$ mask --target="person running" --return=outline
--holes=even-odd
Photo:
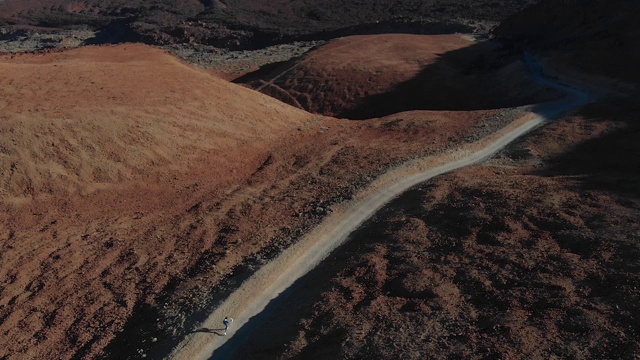
[[[225,336],[227,335],[227,331],[229,327],[230,323],[234,322],[233,321],[233,319],[229,317],[225,317],[223,321],[224,327],[225,325],[225,330],[224,334]]]

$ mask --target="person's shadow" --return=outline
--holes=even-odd
[[[215,334],[219,336],[224,336],[224,328],[216,329],[212,329],[203,327],[195,330],[193,330],[189,333],[210,333]]]

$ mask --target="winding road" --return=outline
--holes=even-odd
[[[544,76],[542,69],[531,54],[525,52],[525,59],[536,79],[542,83],[564,91],[567,95],[563,100],[536,105],[532,112],[513,122],[499,131],[475,143],[469,144],[449,153],[412,161],[381,176],[350,202],[340,206],[317,227],[275,259],[264,266],[248,279],[200,324],[200,329],[212,329],[189,334],[169,355],[169,359],[225,359],[232,353],[234,340],[240,345],[242,339],[234,339],[234,333],[240,328],[254,318],[296,281],[316,266],[347,239],[349,235],[387,203],[413,186],[437,176],[457,169],[484,161],[494,155],[513,141],[552,118],[582,106],[591,100],[587,93]],[[230,316],[235,319],[227,336],[221,336],[223,331],[219,331],[225,316]]]

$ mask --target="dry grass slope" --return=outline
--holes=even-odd
[[[0,178],[0,200],[2,228],[0,247],[0,320],[0,358],[63,358],[93,356],[109,341],[131,313],[135,304],[158,292],[171,276],[189,264],[209,239],[191,239],[175,235],[183,232],[180,225],[169,234],[157,229],[171,220],[170,216],[191,206],[194,197],[228,190],[231,185],[248,176],[264,161],[265,154],[308,118],[308,114],[189,66],[160,50],[141,45],[125,45],[110,47],[88,47],[66,52],[38,55],[2,56],[0,63],[0,165],[4,170]]]

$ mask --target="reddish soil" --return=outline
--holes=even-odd
[[[353,119],[363,119],[383,116],[403,111],[432,109],[463,110],[497,108],[542,102],[562,95],[555,90],[542,86],[530,78],[524,65],[518,61],[520,53],[515,54],[498,43],[488,42],[475,44],[468,36],[460,35],[427,36],[400,34],[388,34],[369,36],[354,36],[337,39],[302,58],[275,67],[268,67],[235,80],[290,104],[315,113]]]
[[[625,97],[603,99],[540,129],[485,164],[459,171],[421,185],[396,200],[353,235],[351,239],[274,305],[261,328],[242,330],[249,337],[235,358],[292,359],[433,358],[636,359],[640,358],[640,244],[638,240],[640,209],[640,183],[638,101],[637,52],[633,45],[638,33],[637,2],[622,1],[546,1],[505,23],[498,32],[549,56],[547,60],[554,75],[577,77],[585,84]]]
[[[438,152],[490,132],[514,116],[511,110],[447,111],[412,111],[357,123],[313,115],[196,69],[157,49],[135,44],[112,47],[90,47],[66,52],[0,57],[0,165],[4,170],[0,182],[0,358],[137,358],[142,348],[153,358],[154,348],[172,344],[193,327],[193,314],[209,310],[244,277],[297,239],[327,214],[333,204],[346,200],[385,169],[413,157]],[[250,340],[251,358],[509,358],[637,358],[640,316],[638,220],[639,212],[637,96],[629,100],[603,101],[542,129],[487,164],[457,172],[418,187],[389,206],[316,271],[303,280],[305,289]],[[382,116],[396,111],[419,109],[420,97],[388,109],[407,94],[436,94],[436,87],[458,100],[437,101],[461,110],[494,108],[556,97],[544,88],[532,88],[512,50],[490,43],[449,52],[416,73],[409,56],[389,58],[385,41],[365,41],[372,65],[390,58],[402,70],[370,87],[393,87],[368,100],[384,105],[360,117]],[[418,44],[393,45],[423,51],[426,58],[436,59],[436,51],[461,47],[460,38],[441,47],[432,44],[432,55]],[[468,92],[446,85],[456,72]],[[327,51],[318,64],[328,66],[334,53]],[[344,96],[357,99],[360,88]],[[344,79],[360,84],[360,75]],[[561,54],[557,44],[548,53]],[[558,62],[568,68],[573,61]]]
[[[218,197],[255,171],[267,154],[309,117],[302,112],[228,83],[187,65],[157,49],[139,45],[116,47],[90,47],[68,52],[43,55],[5,56],[0,61],[2,76],[0,88],[2,168],[7,169],[2,175],[0,277],[2,281],[0,307],[2,350],[0,356],[42,358],[92,355],[102,348],[124,324],[136,303],[149,299],[166,285],[167,281],[193,262],[216,239],[211,237],[191,238],[174,217],[192,206],[205,196]]]
[[[401,358],[418,359],[431,358],[638,359],[640,355],[640,244],[638,240],[640,208],[638,93],[637,61],[638,3],[626,1],[548,1],[506,21],[497,32],[547,55],[554,74],[573,77],[611,93],[625,93],[625,98],[603,99],[534,132],[486,164],[456,172],[414,188],[384,209],[313,273],[272,312],[264,327],[254,330],[237,358],[324,359]]]
[[[189,314],[209,307],[217,295],[234,286],[232,274],[246,274],[290,244],[331,209],[331,204],[345,200],[382,170],[408,158],[442,150],[502,124],[506,119],[492,111],[468,112],[412,112],[367,122],[350,122],[314,116],[191,67],[157,49],[135,44],[112,47],[88,47],[68,52],[1,57],[0,104],[2,115],[0,143],[3,172],[0,247],[0,358],[93,358],[101,354],[122,358],[149,344],[151,336],[159,338],[157,345],[172,341],[190,327]]]
[[[337,39],[300,60],[286,63],[276,68],[248,75],[235,81],[242,83],[250,82],[252,88],[262,88],[262,92],[268,94],[292,105],[303,108],[311,112],[334,116],[356,107],[361,99],[367,96],[387,93],[399,84],[414,78],[424,66],[432,64],[444,53],[472,45],[472,40],[459,35],[426,36],[402,34],[387,34],[371,36],[353,36]],[[287,72],[274,82],[266,84],[282,72]]]
[[[262,328],[254,330],[235,358],[270,359],[383,358],[436,359],[461,358],[577,358],[637,359],[640,354],[638,335],[640,331],[640,246],[638,242],[640,207],[640,182],[637,134],[639,127],[636,100],[603,101],[547,126],[508,149],[485,165],[465,169],[426,183],[398,198],[352,236],[351,240],[313,272],[275,308]]]

